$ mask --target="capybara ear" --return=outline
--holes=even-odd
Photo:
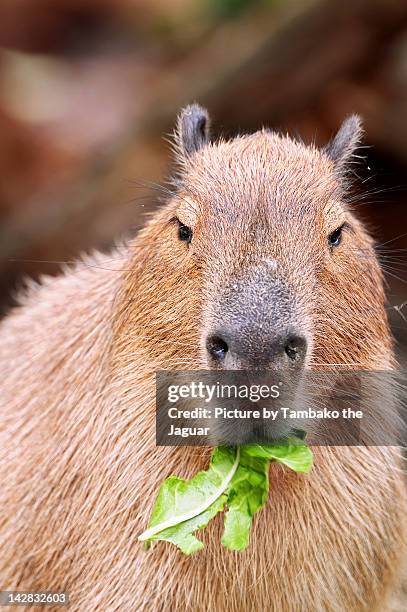
[[[210,121],[208,112],[198,104],[192,104],[184,108],[180,113],[177,120],[177,126],[175,134],[175,139],[177,152],[180,157],[188,158],[204,146],[209,141],[209,131]]]
[[[346,170],[346,166],[354,154],[361,140],[363,133],[362,123],[360,117],[356,115],[352,115],[345,119],[336,135],[324,149],[325,152],[334,163],[336,169],[342,172]]]

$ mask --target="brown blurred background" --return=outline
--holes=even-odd
[[[407,334],[407,239],[406,173],[407,161],[407,0],[220,0],[32,0],[0,0],[0,310],[6,313],[23,276],[57,272],[61,262],[72,260],[83,250],[109,247],[115,238],[142,225],[146,211],[157,205],[157,194],[146,185],[151,181],[163,181],[170,168],[169,148],[162,136],[171,132],[178,108],[194,100],[208,106],[214,119],[214,134],[253,130],[266,124],[324,145],[348,113],[359,112],[365,120],[367,148],[360,149],[365,158],[356,169],[361,212],[381,245],[388,283],[389,311],[402,354]]]

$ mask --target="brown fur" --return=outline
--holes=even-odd
[[[0,532],[0,582],[2,589],[67,589],[73,610],[214,610],[221,611],[271,610],[289,612],[382,610],[395,583],[405,544],[406,498],[398,451],[393,448],[315,448],[315,467],[309,476],[297,475],[272,465],[270,501],[255,519],[249,547],[244,553],[231,553],[220,546],[221,516],[202,533],[206,550],[187,558],[169,544],[159,543],[146,552],[136,538],[146,526],[159,483],[172,472],[187,477],[207,465],[209,451],[196,448],[156,448],[154,442],[154,372],[159,369],[207,367],[203,341],[218,308],[217,295],[238,271],[272,258],[288,278],[313,347],[309,368],[324,364],[354,364],[364,368],[388,369],[393,365],[392,345],[386,315],[381,275],[369,237],[350,210],[332,160],[325,153],[262,130],[254,135],[206,146],[183,161],[182,186],[133,241],[108,256],[94,255],[59,277],[32,289],[0,326],[1,411],[0,452],[1,511]],[[327,249],[325,236],[346,218],[353,227],[334,256]],[[178,240],[174,214],[195,230],[190,247]]]

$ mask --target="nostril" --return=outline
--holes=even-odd
[[[291,361],[296,361],[304,357],[306,350],[306,342],[305,338],[298,336],[291,336],[286,343],[284,349],[286,354]]]
[[[206,343],[206,347],[209,353],[214,360],[219,361],[224,360],[229,349],[227,344],[221,337],[214,335],[208,337]]]

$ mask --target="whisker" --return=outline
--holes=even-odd
[[[392,239],[378,245],[380,247],[382,247],[388,244],[392,244],[391,243],[404,237],[407,236],[407,232],[404,233],[397,236]]]
[[[402,303],[403,304],[392,306],[391,308],[395,310],[406,323],[407,323],[407,319],[405,314],[402,312],[403,308],[407,305],[407,300]]]

